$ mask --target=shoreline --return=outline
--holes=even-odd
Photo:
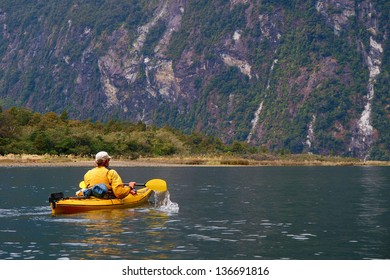
[[[300,157],[285,159],[281,158],[269,159],[261,159],[259,160],[234,157],[171,157],[149,158],[142,158],[133,160],[127,159],[120,159],[113,158],[110,163],[110,167],[183,167],[194,166],[205,167],[210,166],[214,167],[223,166],[249,167],[260,166],[350,166],[390,166],[390,162],[386,161],[368,161],[364,162],[356,159],[330,158],[319,158],[321,159]],[[0,167],[93,167],[93,158],[86,158],[71,156],[30,155],[8,155],[4,156],[0,156]]]

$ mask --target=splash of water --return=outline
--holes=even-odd
[[[156,209],[167,213],[178,213],[179,211],[179,205],[176,203],[171,201],[170,199],[170,195],[169,191],[165,191],[167,192],[154,192],[154,205]]]

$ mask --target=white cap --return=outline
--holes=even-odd
[[[111,159],[111,158],[108,154],[107,152],[103,151],[99,152],[98,152],[95,157],[95,161],[98,162],[102,162],[107,159]]]

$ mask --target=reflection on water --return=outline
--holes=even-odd
[[[363,196],[361,196],[361,201],[360,205],[361,209],[361,213],[359,215],[360,223],[373,226],[377,223],[377,219],[383,215],[388,210],[388,206],[386,204],[385,198],[381,196],[382,189],[385,183],[385,179],[382,173],[377,170],[376,168],[367,168],[363,169],[362,174],[361,181],[361,185],[363,189]]]
[[[77,214],[52,216],[47,200],[48,193],[64,190],[72,195],[77,187],[73,182],[75,177],[84,172],[77,169],[61,168],[47,169],[43,168],[29,169],[24,168],[0,169],[0,190],[4,190],[0,202],[0,259],[355,259],[390,258],[390,173],[388,168],[321,168],[317,167],[287,168],[203,168],[139,168],[129,169],[146,181],[150,174],[167,179],[169,192],[155,195],[150,204],[138,208],[96,211]],[[118,170],[123,174],[125,170]]]
[[[354,241],[361,244],[361,253],[362,258],[381,258],[381,255],[376,253],[372,253],[372,247],[376,247],[377,251],[388,250],[390,243],[390,239],[385,240],[375,238],[379,235],[386,235],[388,230],[389,229],[382,225],[385,223],[385,218],[388,222],[389,212],[388,197],[382,195],[384,186],[389,186],[386,180],[388,181],[387,174],[384,174],[382,170],[368,167],[362,170],[361,185],[363,190],[359,205],[359,213],[357,217],[357,221],[361,227],[361,230],[365,233],[360,240]]]

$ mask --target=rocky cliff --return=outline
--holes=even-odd
[[[238,140],[269,149],[295,152],[348,155],[366,158],[389,159],[389,96],[388,35],[389,4],[385,1],[366,0],[362,1],[342,0],[305,1],[241,0],[192,1],[178,0],[150,1],[50,1],[4,0],[0,5],[0,22],[2,27],[0,41],[0,103],[3,107],[26,106],[41,112],[52,111],[58,112],[67,111],[72,118],[90,118],[103,121],[116,118],[160,125],[166,124],[189,132],[200,131],[220,137],[226,142]]]

